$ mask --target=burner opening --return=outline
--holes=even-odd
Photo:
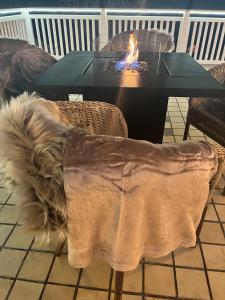
[[[138,72],[148,71],[148,67],[147,62],[143,61],[135,61],[131,63],[126,62],[128,61],[122,60],[116,60],[114,61],[109,61],[107,66],[107,70],[113,72],[121,72],[123,71]]]
[[[147,63],[142,61],[138,61],[139,54],[137,38],[134,33],[131,33],[129,39],[128,49],[128,53],[126,55],[123,59],[118,61],[114,61],[111,63],[109,63],[108,68],[113,72],[117,71],[120,72],[125,71],[138,72],[147,70]]]

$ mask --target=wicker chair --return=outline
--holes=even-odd
[[[183,140],[187,140],[190,125],[192,125],[219,144],[220,145],[215,146],[217,151],[219,154],[219,169],[222,170],[225,165],[224,158],[225,148],[225,98],[220,99],[202,98],[189,98],[189,106]],[[209,70],[210,74],[220,83],[223,85],[225,84],[225,63],[224,63]],[[223,193],[225,196],[225,187]]]
[[[82,128],[87,127],[91,133],[97,134],[117,136],[128,137],[128,131],[126,122],[121,111],[115,106],[107,103],[94,101],[81,101],[83,102],[75,101],[57,101],[53,103],[56,103],[60,110],[72,124]]]
[[[93,131],[97,134],[115,135],[122,136],[127,136],[127,127],[126,122],[121,112],[117,108],[112,105],[101,102],[62,102],[58,101],[54,103],[56,103],[60,109],[65,115],[67,119],[71,121],[72,124],[79,124],[82,128],[87,124],[93,123]],[[223,169],[223,163],[225,159],[225,152],[223,148],[216,146],[212,145],[215,151],[218,155],[218,160],[219,164],[217,172],[211,180],[209,186],[209,193],[208,200],[204,209],[200,222],[196,231],[197,240],[198,242],[204,220],[208,207],[210,201],[216,185],[218,181],[221,176]],[[122,300],[122,296],[124,276],[124,272],[116,271],[115,278],[115,300]],[[67,240],[65,240],[59,244],[56,251],[56,256],[61,256],[63,248]]]
[[[97,134],[112,135],[116,136],[127,137],[127,127],[126,122],[122,114],[118,108],[110,104],[105,103],[101,102],[62,102],[58,101],[60,102],[55,102],[60,110],[69,121],[73,124],[78,126],[83,127],[91,126],[91,131]],[[123,283],[123,273],[118,271],[116,272],[115,287],[115,299],[121,299],[121,295]],[[57,254],[60,254],[63,247],[64,243],[61,243],[57,250]],[[2,127],[1,129],[4,133],[8,134],[8,128]],[[51,172],[47,174],[46,180],[52,175]],[[199,234],[201,225],[196,232]],[[47,135],[46,140],[48,144],[49,138]],[[217,175],[215,175],[214,180],[215,182],[217,179]],[[214,185],[211,182],[211,191]],[[9,156],[12,157],[12,152],[11,154],[9,150]],[[17,113],[17,111],[12,111],[13,114]],[[19,141],[15,140],[15,144]],[[54,181],[54,173],[52,178]],[[39,176],[42,176],[41,171]],[[47,189],[50,189],[49,185]],[[23,152],[24,147],[22,147]],[[35,179],[33,177],[32,181]],[[13,118],[14,120],[17,118]]]
[[[1,71],[0,76],[0,105],[7,101],[12,97],[16,97],[25,91],[31,91],[33,90],[31,85],[34,78],[44,71],[56,62],[56,59],[54,58],[45,51],[33,45],[31,45],[25,41],[17,39],[4,38],[0,38],[0,67]],[[64,100],[64,97],[60,99]]]
[[[172,51],[174,47],[173,40],[172,36],[164,32],[162,32],[155,30],[128,30],[130,31],[123,32],[115,36],[109,41],[107,45],[105,45],[101,51],[109,52],[114,51],[127,51],[128,47],[129,39],[131,33],[135,33],[137,39],[139,51],[162,52],[167,52]]]

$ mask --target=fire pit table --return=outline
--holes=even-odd
[[[139,57],[140,65],[131,69],[120,70],[117,66],[125,54],[120,52],[116,53],[92,52],[71,52],[41,75],[33,84],[33,89],[48,99],[59,100],[53,95],[62,94],[83,94],[84,100],[89,100],[102,101],[114,104],[122,110],[128,125],[129,138],[149,140],[154,143],[161,143],[162,141],[168,101],[168,96],[176,96],[225,97],[225,88],[221,85],[200,65],[191,57],[187,54],[183,53],[139,53]]]

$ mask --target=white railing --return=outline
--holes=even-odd
[[[135,16],[135,18],[130,16],[108,16],[108,24],[109,32],[111,32],[110,38],[121,32],[129,30],[147,29],[148,30],[153,29],[157,29],[161,31],[163,31],[172,35],[173,37],[175,34],[175,29],[176,23],[179,27],[182,17],[176,17],[160,16],[160,20],[158,16]]]
[[[19,12],[18,14],[9,16],[8,15],[6,16],[0,17],[0,37],[6,37],[15,38],[25,40],[29,39],[28,38],[28,37],[26,29],[26,22],[23,14]]]
[[[61,57],[68,53],[68,52],[72,50],[81,51],[88,51],[93,50],[93,45],[92,41],[95,39],[98,32],[99,24],[99,16],[81,15],[31,15],[31,20],[33,25],[33,29],[35,33],[35,38],[37,46],[44,49],[52,55],[57,57]]]
[[[211,18],[208,20],[202,17],[197,18],[190,17],[190,28],[189,43],[190,45],[188,49],[188,53],[201,63],[209,63],[211,62],[218,63],[225,60],[225,19],[217,18]]]
[[[125,9],[121,10],[115,9],[78,9],[70,8],[66,9],[62,8],[37,8],[33,9],[14,9],[6,11],[4,10],[0,11],[0,37],[7,37],[23,39],[42,48],[58,59],[62,57],[70,51],[84,51],[95,50],[95,43],[93,42],[97,37],[101,46],[118,33],[129,30],[138,29],[156,29],[171,34],[174,38],[176,52],[187,52],[202,64],[215,64],[224,62],[225,58],[225,12],[207,12],[176,10],[177,11],[169,10],[165,11],[161,10],[133,10]]]

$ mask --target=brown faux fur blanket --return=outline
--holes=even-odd
[[[58,232],[60,237],[65,238],[67,224],[65,196],[63,182],[63,148],[65,139],[67,134],[69,121],[61,113],[57,105],[33,94],[29,96],[25,93],[24,94],[12,100],[0,110],[0,139],[1,143],[0,152],[0,169],[4,174],[3,180],[5,187],[9,188],[17,199],[17,203],[22,206],[21,211],[23,215],[23,222],[25,228],[38,233],[48,239],[50,232],[54,230]]]
[[[196,229],[199,223],[209,192],[209,181],[216,171],[217,165],[217,158],[207,143],[201,142],[186,142],[179,144],[173,144],[155,145],[148,142],[116,137],[90,135],[72,130],[66,140],[64,159],[64,186],[67,202],[68,250],[68,257],[71,265],[78,268],[88,266],[94,257],[99,257],[107,260],[114,269],[122,271],[128,271],[136,268],[142,256],[149,256],[155,258],[163,256],[180,247],[193,247],[196,242]]]

